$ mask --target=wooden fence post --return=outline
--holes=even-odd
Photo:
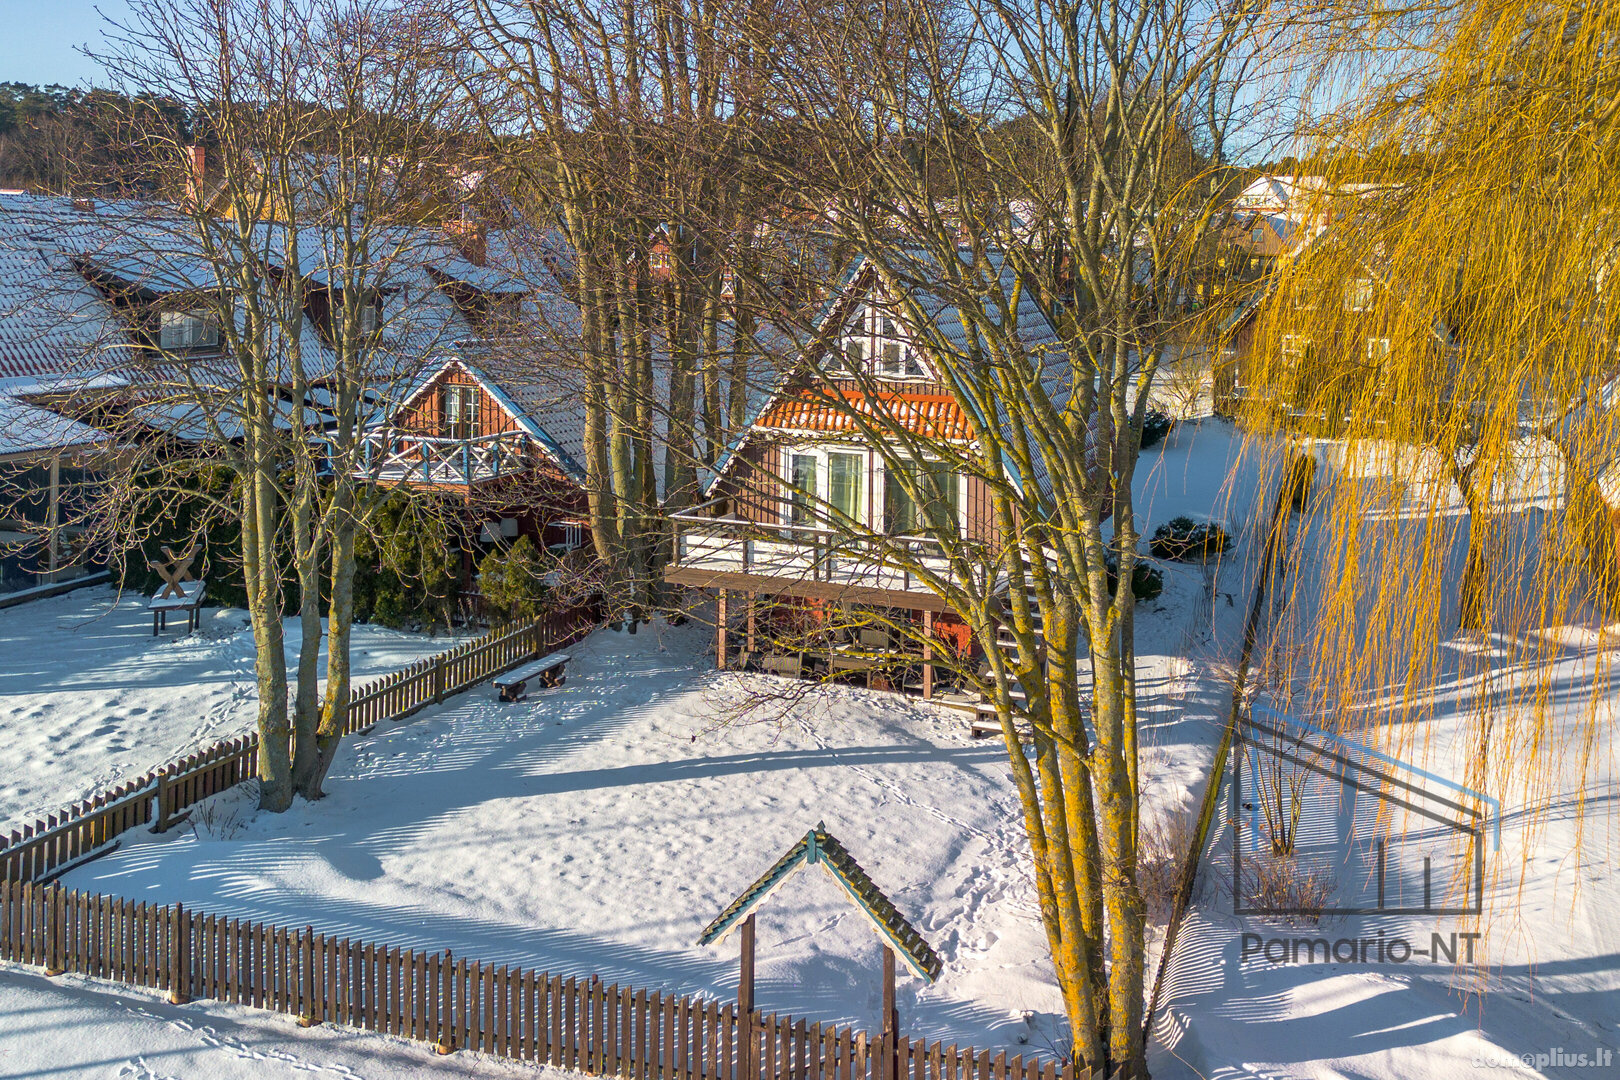
[[[65,972],[65,966],[61,940],[64,922],[60,886],[52,885],[46,890],[42,916],[45,955],[46,977],[55,977]]]
[[[434,688],[433,697],[433,704],[441,704],[445,694],[446,685],[446,665],[442,653],[437,659],[434,665],[434,671],[433,684]]]
[[[167,769],[159,771],[157,778],[156,806],[154,815],[155,821],[151,831],[155,833],[164,833],[168,827],[168,784]]]
[[[305,925],[299,950],[301,970],[299,984],[302,990],[302,1005],[298,1021],[299,1026],[307,1028],[321,1024],[321,1010],[316,998],[316,990],[317,982],[314,944],[315,936],[312,925]]]
[[[740,1077],[752,1080],[758,1075],[755,1060],[755,1007],[754,992],[756,920],[751,913],[742,924],[740,938],[740,973],[738,993],[738,1065]]]
[[[883,955],[882,1022],[882,1049],[880,1059],[880,1069],[882,1080],[898,1080],[897,1012],[896,1005],[896,957],[892,946],[885,946]]]
[[[183,905],[176,903],[171,924],[172,943],[171,954],[170,991],[169,1001],[173,1004],[184,1004],[190,1001],[190,986],[191,918]]]
[[[454,1005],[454,979],[452,950],[446,949],[443,954],[441,977],[439,1038],[435,1046],[436,1052],[441,1055],[447,1055],[457,1050],[453,1034],[456,1028]]]

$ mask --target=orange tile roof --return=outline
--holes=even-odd
[[[762,428],[795,431],[833,432],[856,432],[860,430],[850,410],[872,416],[878,425],[893,423],[924,437],[965,441],[972,438],[972,427],[966,413],[950,395],[895,393],[868,395],[852,392],[840,392],[836,397],[827,391],[805,390],[796,395],[783,397],[772,404],[757,423]]]

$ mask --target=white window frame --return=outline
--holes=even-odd
[[[219,348],[221,336],[217,321],[205,307],[179,310],[164,310],[159,313],[159,348],[166,351],[210,350]]]
[[[482,398],[481,387],[476,384],[445,382],[442,386],[443,414],[440,419],[444,437],[454,439],[469,440],[477,437],[482,421]],[[452,419],[450,405],[453,399],[456,403],[456,416]]]
[[[1387,359],[1391,355],[1392,347],[1391,339],[1384,337],[1368,337],[1367,342],[1367,358],[1369,362],[1380,362]]]
[[[884,532],[887,501],[887,462],[879,455],[874,455],[875,459],[872,471],[872,483],[874,487],[869,503],[873,520],[869,526],[876,532]],[[966,475],[958,469],[953,471],[956,486],[955,501],[958,531],[965,534],[967,527],[967,506]],[[942,459],[925,456],[924,461],[930,463],[945,463]]]
[[[812,457],[815,462],[815,496],[810,504],[812,523],[816,528],[832,528],[832,521],[830,456],[840,454],[855,456],[860,460],[861,487],[853,520],[857,527],[870,528],[873,513],[881,515],[881,507],[874,502],[873,484],[880,483],[880,457],[869,448],[857,444],[841,443],[817,443],[806,445],[783,445],[781,452],[781,495],[780,522],[785,525],[792,525],[794,486],[792,474],[793,457]]]
[[[781,525],[792,525],[793,495],[792,461],[794,457],[811,456],[815,462],[815,497],[810,504],[812,524],[818,528],[832,528],[830,455],[846,454],[858,457],[861,462],[861,485],[856,514],[853,519],[855,526],[881,533],[885,524],[887,466],[882,454],[866,446],[847,443],[815,443],[783,446],[780,466],[782,496],[779,517]],[[958,468],[952,472],[956,486],[955,497],[958,529],[965,533],[967,526],[967,481],[964,473]],[[930,457],[924,460],[940,463],[944,460]]]
[[[1282,334],[1279,343],[1279,353],[1283,358],[1298,361],[1303,359],[1311,344],[1311,339],[1308,335],[1294,334]]]
[[[876,300],[868,300],[861,307],[840,342],[840,354],[827,366],[828,373],[835,374],[848,372],[858,364],[875,378],[896,382],[928,382],[934,380],[928,365],[903,334],[899,317]],[[860,357],[852,358],[850,353],[859,349]],[[894,358],[890,359],[884,354],[893,349]]]

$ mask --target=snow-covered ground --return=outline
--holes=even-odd
[[[0,740],[6,767],[0,771],[0,822],[12,827],[31,822],[186,753],[252,729],[256,707],[253,667],[254,647],[245,611],[205,607],[200,630],[188,637],[174,627],[154,639],[145,599],[104,585],[0,610]],[[452,646],[453,640],[368,626],[355,627],[353,658],[356,680],[375,677]],[[298,620],[287,620],[289,657],[295,659],[300,639]]]
[[[128,834],[120,850],[67,876],[64,885],[388,942],[568,973],[592,973],[641,987],[729,997],[736,992],[735,942],[705,950],[694,943],[706,923],[806,830],[823,820],[942,954],[945,975],[932,987],[901,979],[900,1022],[910,1034],[1050,1056],[1059,1006],[1027,870],[1027,848],[1002,746],[971,739],[962,714],[855,687],[824,687],[749,722],[723,723],[742,704],[787,686],[767,677],[711,672],[708,632],[692,626],[598,633],[576,647],[566,685],[505,706],[484,686],[343,745],[323,801],[279,815],[256,815],[249,790],[228,793],[189,830]],[[1164,564],[1165,593],[1138,610],[1144,792],[1150,819],[1190,806],[1207,775],[1228,702],[1227,677],[1246,613],[1265,471],[1224,422],[1185,425],[1144,456],[1136,491],[1145,533],[1182,512],[1227,520],[1238,544],[1218,565]],[[829,879],[801,874],[760,914],[759,1005],[825,1022],[873,1025],[878,1010],[880,945]],[[181,1048],[229,1018],[232,1038],[311,1060],[283,1022],[195,1005],[178,1010],[141,999],[155,1031],[90,983],[53,984],[15,973],[0,975],[0,1005],[109,1024],[111,1041],[99,1058],[52,1075],[104,1075],[149,1041],[176,1048],[169,1065],[147,1059],[150,1076],[232,1075]],[[246,679],[246,654],[206,640],[157,646],[214,653],[213,665]],[[0,1060],[42,1065],[33,1040],[10,1038],[0,1026]],[[178,689],[201,693],[211,668],[197,662]],[[79,686],[95,677],[90,669],[56,681]],[[92,746],[80,770],[101,768]]]
[[[708,633],[697,625],[627,634],[602,631],[577,648],[566,686],[503,706],[484,687],[346,745],[333,769],[329,799],[277,816],[253,814],[246,791],[225,799],[210,830],[137,838],[112,855],[70,874],[64,884],[391,942],[565,972],[594,972],[635,985],[725,996],[735,993],[735,951],[694,945],[703,926],[807,829],[824,820],[943,955],[946,975],[932,987],[905,980],[901,989],[902,1020],[913,1033],[980,1045],[1051,1040],[1059,1007],[1027,871],[1027,848],[1002,746],[971,740],[962,714],[856,688],[829,687],[796,701],[769,721],[723,724],[744,702],[783,687],[770,678],[710,672]],[[1140,614],[1144,730],[1144,775],[1154,804],[1181,807],[1206,773],[1224,702],[1218,679],[1241,626],[1246,591],[1211,567],[1171,565],[1164,595]],[[877,1011],[879,944],[830,882],[809,876],[778,895],[761,920],[759,994],[762,1006],[825,1021],[870,1025]],[[1185,510],[1211,515],[1234,439],[1217,423],[1192,450],[1196,427],[1152,454],[1141,488],[1150,526]],[[1021,1017],[1037,1016],[1033,1037]]]
[[[1616,822],[1620,753],[1613,726],[1620,690],[1612,677],[1613,630],[1571,611],[1567,625],[1519,635],[1454,634],[1442,646],[1446,661],[1403,688],[1403,703],[1431,702],[1399,718],[1386,697],[1362,733],[1429,773],[1479,785],[1502,800],[1501,849],[1487,841],[1482,916],[1329,914],[1320,925],[1233,915],[1230,805],[1224,796],[1203,890],[1178,946],[1154,1070],[1156,1077],[1456,1078],[1484,1075],[1571,1077],[1620,1076],[1620,881]],[[1455,627],[1458,572],[1464,548],[1453,543],[1430,570],[1386,576],[1403,610]],[[1367,941],[1370,957],[1297,964],[1292,946],[1243,958],[1244,933],[1271,940]],[[1293,564],[1307,608],[1322,561],[1332,551],[1320,522],[1305,521]],[[1527,467],[1518,494],[1503,492],[1503,501],[1527,510],[1514,525],[1535,549],[1547,476]],[[1307,802],[1307,829],[1342,829],[1360,795],[1327,792]],[[1471,690],[1483,684],[1497,690],[1495,735],[1483,762]],[[1403,939],[1425,953],[1457,933],[1459,965],[1433,955],[1378,959],[1377,942]],[[1339,870],[1338,894],[1369,891],[1348,864]],[[1401,778],[1449,795],[1412,770],[1395,770]],[[1533,759],[1553,766],[1532,781],[1524,764]],[[1525,720],[1533,707],[1545,717],[1538,736]],[[1362,475],[1389,467],[1391,462],[1364,461]],[[1468,964],[1466,934],[1481,934]],[[1420,528],[1425,514],[1413,511],[1405,528]]]
[[[338,1080],[408,1080],[468,1077],[535,1077],[539,1080],[564,1080],[573,1074],[466,1052],[441,1057],[425,1044],[328,1025],[301,1030],[292,1018],[210,1001],[171,1006],[161,994],[70,976],[47,980],[37,969],[0,966],[0,1076],[82,1080],[296,1080],[331,1078]]]

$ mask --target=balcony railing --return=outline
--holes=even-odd
[[[362,435],[362,463],[357,475],[379,481],[469,485],[524,471],[534,466],[538,449],[533,438],[522,432],[508,432],[462,439],[435,437],[397,428],[375,428]]]
[[[935,540],[913,536],[886,537],[879,540],[856,537],[820,526],[767,524],[734,517],[711,517],[699,509],[671,515],[674,526],[674,564],[682,570],[751,575],[795,582],[924,594],[931,591],[918,573],[950,575],[950,564]]]

